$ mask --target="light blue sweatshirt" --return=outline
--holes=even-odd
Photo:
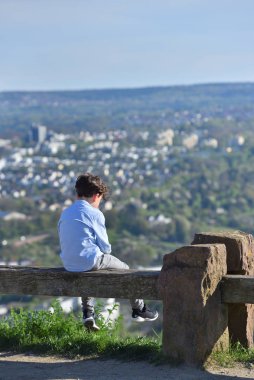
[[[98,258],[103,254],[107,254],[111,253],[111,246],[109,242],[105,224],[105,218],[102,212],[98,209],[93,207],[86,200],[76,200],[71,206],[65,209],[62,213],[58,223],[58,230],[61,249],[60,257],[66,270],[75,272],[80,271],[87,271],[92,269]]]

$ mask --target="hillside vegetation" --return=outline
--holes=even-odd
[[[103,206],[110,238],[113,248],[113,253],[133,266],[142,265],[161,265],[163,254],[183,244],[190,243],[194,233],[206,230],[238,229],[252,233],[254,224],[254,134],[254,84],[240,83],[116,90],[41,92],[18,92],[0,93],[0,132],[2,138],[9,139],[9,143],[0,144],[1,185],[0,190],[0,212],[17,211],[26,215],[26,219],[7,221],[0,217],[0,260],[6,261],[29,260],[38,265],[60,265],[57,231],[57,221],[62,208],[74,200],[73,189],[76,175],[87,170],[101,175],[111,187],[110,203]],[[46,124],[50,138],[37,147],[26,139],[33,123]],[[52,144],[59,144],[59,132],[64,142],[56,153],[51,149]]]

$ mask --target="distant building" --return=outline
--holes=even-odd
[[[245,140],[244,136],[240,135],[238,135],[233,137],[232,137],[229,142],[229,145],[232,147],[237,148],[244,145],[245,144]]]
[[[32,125],[31,130],[30,128],[29,138],[30,142],[36,143],[37,144],[41,144],[46,140],[47,136],[47,127],[43,125]]]
[[[158,136],[157,144],[160,145],[173,145],[174,131],[171,129],[166,129],[168,130],[159,133]]]
[[[217,147],[218,149],[218,140],[214,138],[211,138],[203,140],[203,146],[216,149]]]
[[[3,148],[1,147],[5,148],[8,147],[8,149],[11,145],[11,140],[4,139],[0,139],[0,147]]]
[[[185,137],[183,140],[182,144],[188,149],[192,149],[193,148],[197,145],[199,140],[198,135],[193,133],[193,134],[190,135]]]
[[[59,141],[49,141],[51,142],[46,142],[43,147],[42,151],[46,153],[47,154],[57,154],[59,151],[60,150],[64,149],[66,145],[65,142]]]
[[[17,212],[8,212],[0,211],[0,219],[5,220],[3,221],[20,220],[26,220],[27,218],[28,217],[24,214]]]

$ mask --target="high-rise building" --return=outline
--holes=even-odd
[[[43,143],[46,140],[47,136],[47,127],[42,125],[32,125],[30,132],[30,141],[39,144]]]

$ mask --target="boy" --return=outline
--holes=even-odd
[[[108,192],[108,188],[101,178],[89,173],[78,176],[75,187],[77,198],[73,204],[62,212],[58,225],[58,230],[61,249],[60,257],[66,270],[74,272],[107,269],[129,269],[128,265],[111,255],[111,246],[109,242],[105,224],[105,219],[103,214],[99,209],[100,201],[105,198]],[[152,321],[158,318],[158,312],[153,312],[147,309],[142,299],[135,299],[130,301],[132,308],[132,318],[137,321],[142,321],[147,320]],[[83,322],[85,327],[90,330],[96,331],[100,329],[96,324],[94,316],[94,299],[90,297],[86,298],[82,297],[83,317]]]

